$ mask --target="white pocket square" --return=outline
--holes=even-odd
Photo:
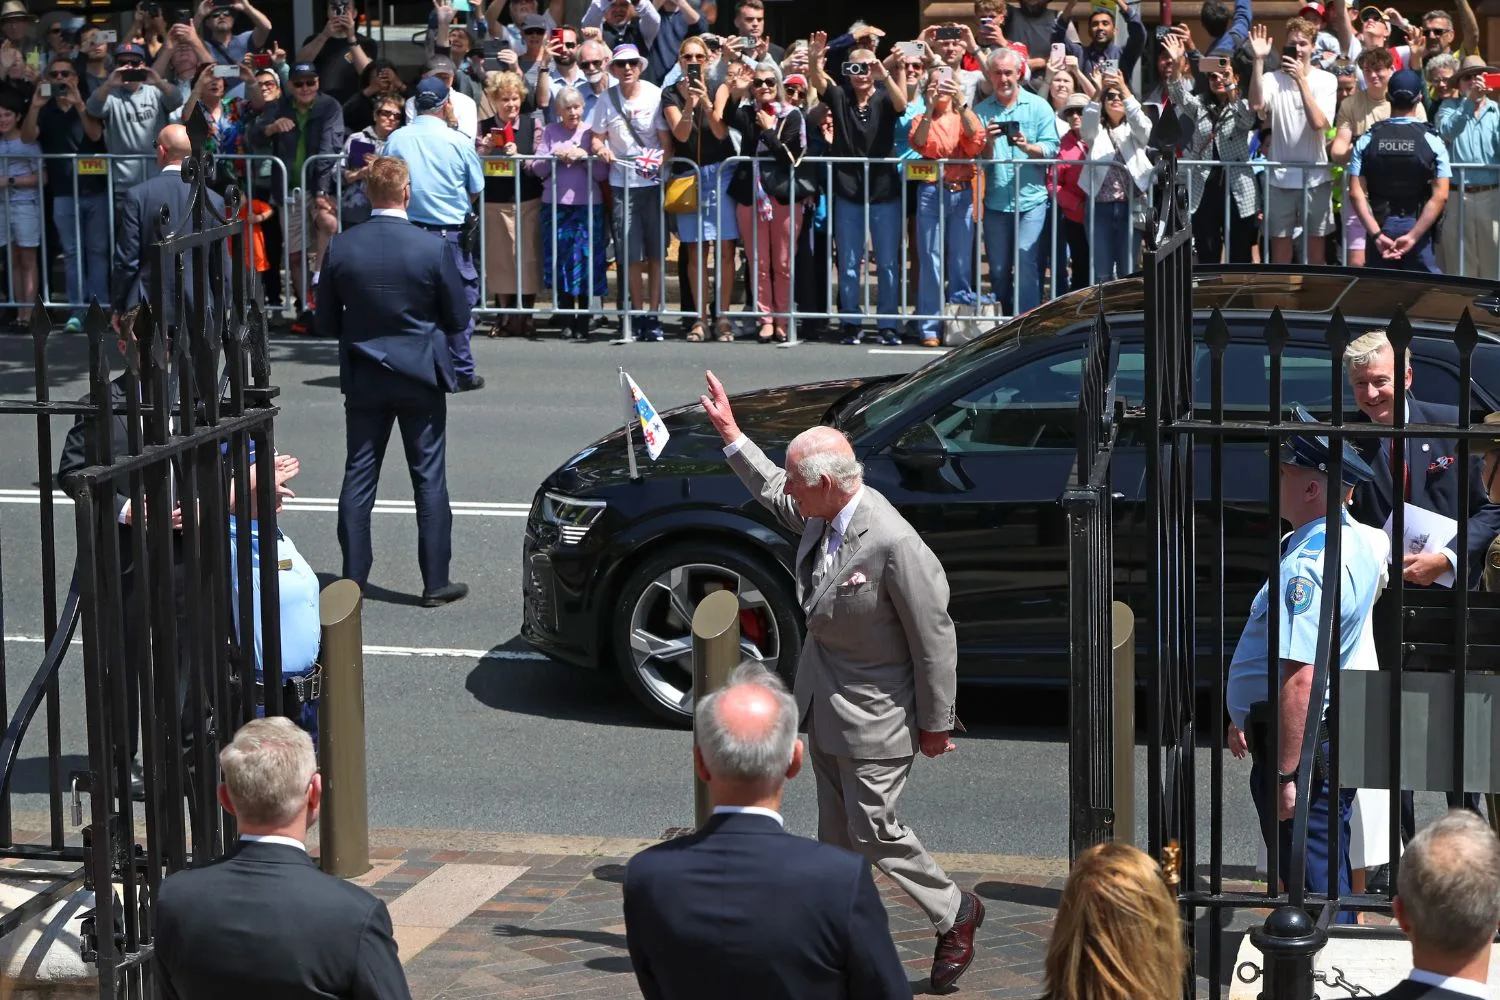
[[[867,578],[864,573],[856,571],[848,579],[843,586],[848,587],[853,587],[861,585],[867,582]]]

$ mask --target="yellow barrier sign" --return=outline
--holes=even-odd
[[[106,162],[103,158],[78,158],[77,163],[77,170],[79,175],[90,176],[101,176],[105,174],[107,169]]]
[[[938,165],[930,161],[907,161],[905,170],[908,180],[922,182],[936,182],[938,178]]]
[[[486,159],[484,163],[484,175],[488,177],[515,177],[515,162],[510,160],[500,160]]]

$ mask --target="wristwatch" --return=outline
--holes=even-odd
[[[1298,780],[1300,772],[1300,763],[1298,767],[1289,772],[1282,772],[1278,771],[1277,776],[1278,784],[1283,785],[1295,783]]]

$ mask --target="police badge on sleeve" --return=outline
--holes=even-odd
[[[1287,605],[1292,615],[1296,615],[1307,611],[1313,603],[1314,591],[1314,585],[1310,578],[1299,575],[1288,581],[1285,596]]]

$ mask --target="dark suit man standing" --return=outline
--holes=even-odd
[[[700,400],[725,444],[726,459],[753,496],[801,539],[795,569],[798,596],[808,625],[794,684],[798,709],[805,721],[818,792],[820,840],[857,851],[903,887],[931,921],[939,935],[930,980],[938,991],[952,985],[973,961],[973,936],[985,916],[979,896],[959,889],[931,857],[914,832],[896,817],[895,808],[917,753],[936,758],[956,749],[949,737],[956,724],[956,638],[947,608],[949,591],[942,565],[913,529],[882,495],[862,483],[862,469],[846,437],[832,427],[815,427],[801,433],[788,445],[784,472],[738,429],[723,384],[709,371],[709,393]]]
[[[800,772],[804,746],[797,738],[797,705],[780,679],[757,664],[744,664],[732,673],[726,687],[700,699],[695,707],[695,771],[707,785],[714,804],[713,817],[695,834],[659,844],[633,857],[627,868],[623,896],[627,943],[641,991],[647,1000],[823,1000],[909,998],[912,991],[889,932],[887,916],[865,860],[850,851],[787,834],[779,811],[784,782]]]
[[[1413,438],[1405,440],[1405,490],[1396,490],[1391,439],[1369,439],[1360,444],[1361,455],[1375,472],[1375,478],[1355,489],[1351,510],[1357,520],[1381,528],[1391,516],[1396,497],[1403,494],[1408,503],[1457,521],[1461,507],[1470,512],[1466,539],[1451,539],[1441,551],[1404,555],[1402,576],[1408,588],[1431,588],[1444,574],[1457,571],[1459,545],[1468,548],[1468,588],[1478,587],[1489,546],[1500,528],[1500,506],[1489,503],[1482,470],[1482,454],[1477,448],[1471,452],[1468,496],[1459,495],[1458,441],[1444,438]],[[1409,356],[1399,365],[1385,331],[1372,331],[1357,338],[1346,347],[1344,365],[1357,405],[1367,421],[1392,426],[1398,401],[1406,405],[1406,424],[1458,424],[1459,412],[1455,405],[1424,402],[1410,395],[1413,376]],[[1387,587],[1372,616],[1378,654],[1399,646],[1400,619],[1389,611],[1393,588]],[[1416,828],[1412,792],[1403,792],[1401,823],[1404,839],[1410,839]],[[1468,795],[1469,808],[1479,809],[1478,795]],[[1458,794],[1449,793],[1449,806],[1459,804]]]
[[[126,316],[151,295],[154,286],[156,261],[148,248],[169,233],[179,230],[189,221],[189,205],[194,186],[183,182],[181,162],[192,154],[191,145],[185,126],[173,123],[161,129],[156,142],[156,152],[161,171],[158,175],[129,189],[124,196],[117,228],[111,303],[117,316]],[[162,310],[167,326],[178,326],[175,272],[168,261],[168,273],[163,276],[165,303],[152,303],[153,309]],[[195,309],[195,283],[192,278],[195,257],[190,254],[184,261],[187,277],[184,302],[189,310]],[[225,208],[222,197],[208,190],[209,203],[222,218]],[[158,232],[158,219],[163,206],[170,211],[167,233]],[[225,267],[230,265],[226,247],[223,251]],[[196,249],[192,254],[208,252]]]
[[[162,882],[157,903],[155,948],[162,993],[169,1000],[286,1000],[342,998],[353,1000],[410,1000],[386,904],[366,890],[320,871],[305,850],[306,830],[317,820],[322,788],[311,738],[286,717],[271,717],[249,721],[219,755],[223,779],[218,801],[237,818],[241,838],[234,853],[203,866],[174,873]]]
[[[423,606],[434,607],[465,597],[469,587],[450,581],[452,515],[446,483],[446,395],[458,387],[446,338],[466,324],[469,312],[458,270],[443,240],[412,225],[405,215],[411,192],[407,166],[397,158],[379,157],[371,161],[364,184],[373,209],[370,220],[334,238],[327,250],[320,279],[316,315],[318,334],[339,340],[341,389],[345,396],[347,458],[339,502],[338,535],[343,555],[343,575],[365,587],[373,561],[369,524],[385,450],[393,424],[399,424],[415,495]]]
[[[1487,983],[1493,941],[1500,919],[1500,840],[1481,818],[1465,810],[1453,810],[1426,826],[1411,840],[1402,856],[1393,908],[1398,923],[1411,944],[1413,968],[1407,979],[1375,1000],[1482,1000],[1491,996]]]

